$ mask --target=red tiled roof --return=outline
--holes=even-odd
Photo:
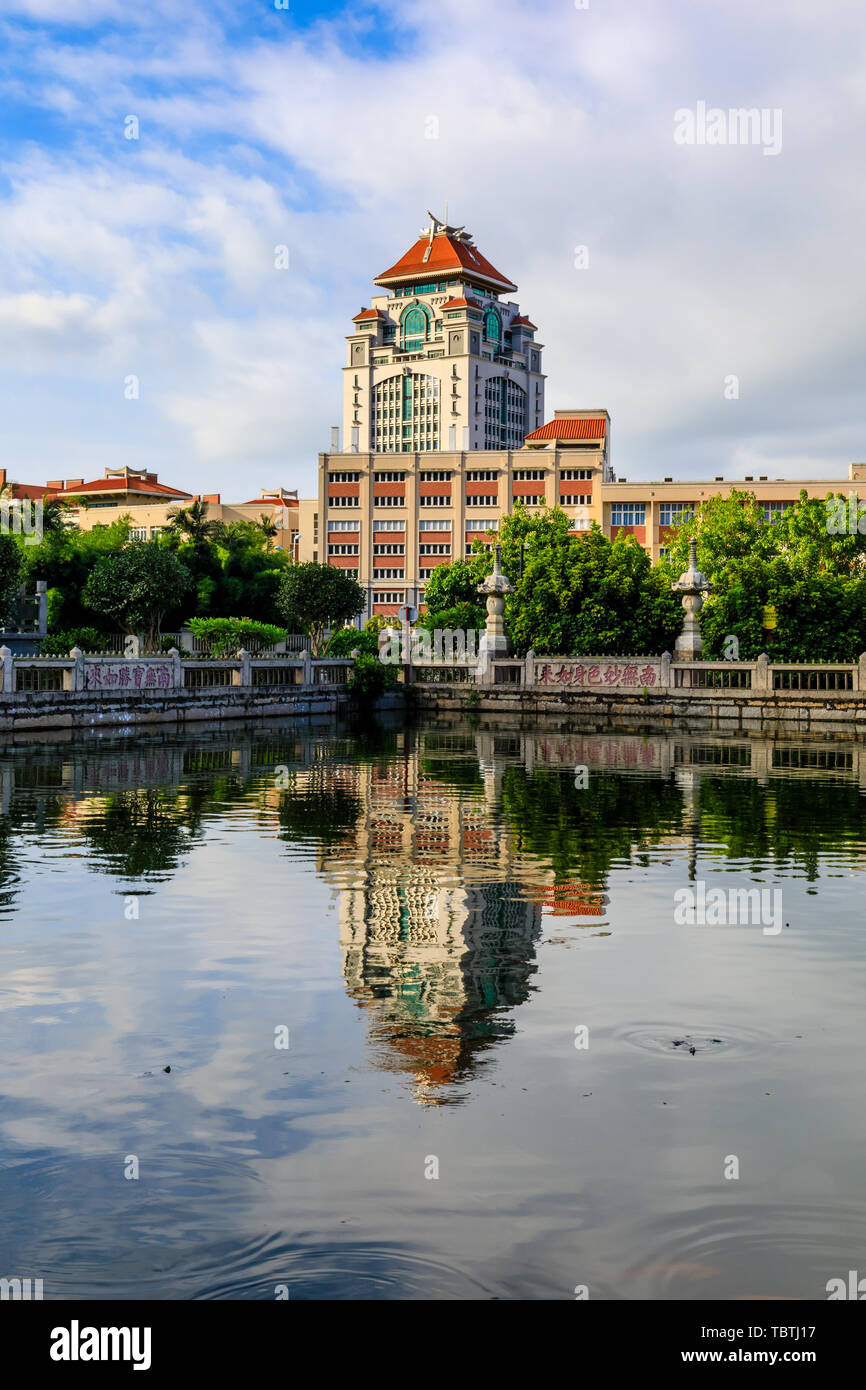
[[[512,327],[519,325],[537,330],[537,326],[528,317],[520,315],[514,318],[511,322]]]
[[[46,489],[51,495],[61,497],[74,496],[84,493],[102,492],[127,494],[137,493],[191,500],[193,495],[164,485],[132,478],[105,478],[63,489],[54,488]]]
[[[386,318],[381,310],[369,308],[371,309],[363,309],[353,318],[353,322],[373,318]]]
[[[481,302],[471,297],[460,296],[449,299],[441,306],[441,310],[457,309],[467,307],[471,307],[479,309],[482,307]]]
[[[508,280],[469,242],[441,231],[431,239],[427,234],[421,236],[400,260],[376,277],[374,283],[383,285],[396,281],[423,278],[434,278],[440,275],[461,272],[473,274],[479,278],[493,283],[502,289],[513,291],[518,287]]]
[[[49,490],[45,487],[40,485],[30,484],[16,484],[11,485],[12,493],[14,497],[27,498],[34,500],[42,499]]]
[[[604,417],[595,418],[559,418],[545,424],[524,437],[529,440],[554,439],[590,439],[603,438],[606,431],[606,421]]]

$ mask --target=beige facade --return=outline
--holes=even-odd
[[[86,481],[82,478],[49,480],[44,486],[16,487],[16,493],[38,499],[57,498],[66,504],[68,517],[81,530],[89,530],[98,525],[106,525],[127,515],[131,518],[131,539],[150,540],[167,528],[173,509],[187,507],[198,499],[207,504],[207,520],[229,524],[240,521],[259,522],[264,515],[278,528],[272,542],[275,548],[293,552],[298,531],[299,503],[297,492],[284,489],[262,489],[258,497],[243,502],[224,503],[219,494],[191,494],[159,482],[157,474],[126,467],[106,470],[102,479]],[[5,481],[5,474],[0,481],[0,487]]]

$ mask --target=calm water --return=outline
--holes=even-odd
[[[866,749],[852,744],[498,733],[467,727],[387,727],[360,735],[296,724],[210,733],[21,743],[0,756],[0,1166],[0,1276],[42,1277],[46,1297],[271,1298],[282,1284],[293,1298],[564,1298],[586,1284],[593,1299],[824,1298],[827,1279],[866,1269],[864,873],[866,869]],[[779,934],[756,925],[686,925],[675,920],[674,894],[699,880],[710,887],[782,890]]]

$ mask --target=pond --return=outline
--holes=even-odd
[[[0,1277],[42,1278],[45,1298],[254,1299],[649,1299],[826,1298],[827,1281],[866,1267],[864,875],[866,871],[866,747],[850,742],[578,733],[397,720],[361,730],[291,721],[221,730],[24,739],[0,754],[0,1165]]]

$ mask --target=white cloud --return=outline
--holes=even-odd
[[[415,0],[388,11],[401,28],[400,43],[370,45],[364,13],[238,46],[220,34],[221,9],[150,14],[151,44],[112,32],[87,49],[46,31],[33,38],[33,91],[77,125],[68,148],[21,152],[0,210],[4,279],[9,296],[84,297],[90,316],[70,312],[54,331],[55,352],[81,335],[81,378],[112,380],[134,360],[151,383],[153,455],[172,458],[179,485],[229,490],[236,470],[281,467],[285,483],[312,489],[316,452],[338,414],[345,335],[377,272],[409,246],[429,206],[469,225],[483,251],[521,286],[518,298],[546,346],[549,406],[607,405],[613,413],[614,465],[630,477],[753,471],[836,470],[864,451],[859,396],[865,351],[861,257],[864,191],[851,172],[862,161],[864,70],[856,3],[837,3],[832,27],[808,4],[768,0],[759,13],[741,0],[718,12],[661,0],[580,11],[561,3],[531,8],[508,0]],[[674,110],[697,102],[783,108],[783,154],[769,160],[756,148],[676,147],[672,138]],[[122,120],[132,110],[143,122],[140,142],[123,141]],[[741,378],[740,400],[724,401],[723,379],[732,372]],[[290,246],[291,271],[272,269],[276,244]],[[573,268],[576,244],[590,247],[589,270]],[[439,120],[438,140],[424,138],[431,114]],[[69,18],[109,8],[81,3]],[[6,428],[32,431],[13,414]],[[4,330],[7,363],[15,347]]]

